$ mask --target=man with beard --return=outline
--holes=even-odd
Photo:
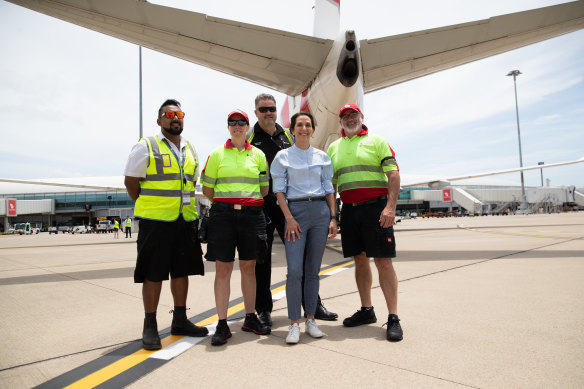
[[[156,313],[162,286],[162,281],[171,278],[170,285],[174,306],[171,334],[199,337],[208,335],[207,328],[194,325],[186,318],[186,301],[188,290],[188,275],[204,275],[201,246],[198,240],[198,216],[195,204],[195,185],[199,175],[199,164],[196,152],[191,143],[182,137],[184,112],[181,111],[179,102],[175,100],[166,100],[161,106],[158,112],[157,124],[162,128],[158,135],[141,139],[132,149],[125,168],[125,185],[129,195],[135,203],[134,216],[139,219],[138,254],[134,277],[134,283],[142,283],[142,293],[145,312],[144,327],[142,337],[143,347],[148,350],[156,350],[162,348],[157,326]]]
[[[262,323],[271,327],[272,323],[271,314],[273,306],[270,288],[271,284],[271,255],[274,236],[274,230],[277,230],[281,240],[284,242],[284,232],[285,218],[276,201],[276,197],[273,191],[273,183],[270,177],[268,194],[264,199],[264,211],[267,223],[266,227],[268,248],[257,262],[255,267],[256,281],[256,301],[255,306],[259,318]],[[247,136],[249,143],[263,151],[270,167],[277,152],[292,146],[293,140],[289,132],[276,123],[277,117],[277,110],[275,98],[269,94],[262,93],[255,98],[255,114],[258,120]],[[327,310],[318,295],[317,307],[315,314],[315,319],[332,321],[337,319],[338,315]]]
[[[388,341],[399,341],[403,339],[403,333],[397,314],[397,297],[398,283],[392,260],[396,255],[393,227],[397,199],[400,189],[399,169],[395,159],[395,154],[387,142],[381,137],[369,133],[368,129],[362,122],[364,117],[359,107],[354,104],[346,104],[340,110],[341,138],[332,143],[327,152],[333,164],[334,169],[333,184],[338,191],[343,204],[341,212],[341,238],[344,257],[355,257],[355,277],[362,307],[354,314],[343,321],[343,326],[352,327],[377,322],[371,299],[372,276],[369,257],[373,257],[379,274],[379,282],[389,311],[386,336]]]

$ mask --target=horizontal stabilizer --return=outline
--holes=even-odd
[[[477,21],[405,34],[370,40],[360,40],[360,46],[363,70],[364,92],[370,92],[416,78],[511,50],[584,28],[584,0],[569,3],[505,15]]]

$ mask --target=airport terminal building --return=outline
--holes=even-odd
[[[122,177],[110,177],[110,182],[106,183],[111,190],[105,190],[8,183],[0,183],[0,232],[7,231],[10,225],[27,222],[36,225],[43,231],[47,231],[48,227],[87,225],[94,226],[98,220],[133,218],[134,204],[120,184]],[[397,215],[452,213],[462,215],[503,214],[514,213],[521,205],[521,188],[510,186],[505,187],[489,185],[454,185],[439,189],[431,189],[427,187],[404,188],[399,196]],[[577,189],[573,186],[561,186],[557,187],[526,187],[526,197],[529,213],[547,213],[578,209],[584,209],[584,188]],[[200,198],[197,205],[208,206],[208,200]],[[198,187],[197,192],[202,188]]]

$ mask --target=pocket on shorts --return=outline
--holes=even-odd
[[[383,228],[379,225],[377,225],[375,229],[376,239],[379,242],[387,243],[388,244],[395,245],[393,229],[392,227]]]

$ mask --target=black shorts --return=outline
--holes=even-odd
[[[215,202],[211,208],[208,229],[208,236],[207,251],[205,258],[210,261],[233,262],[235,257],[235,249],[237,248],[238,255],[240,260],[257,260],[264,249],[266,244],[266,224],[262,207],[244,207],[240,210],[235,210],[232,205],[219,202]]]
[[[380,215],[386,204],[386,199],[381,199],[373,203],[355,206],[348,204],[343,204],[341,212],[341,238],[343,253],[344,257],[351,257],[359,254],[365,252],[368,257],[381,258],[392,258],[396,257],[396,248],[393,227],[382,228],[379,223]]]
[[[145,279],[155,282],[166,280],[170,278],[176,278],[191,275],[204,275],[204,265],[202,259],[202,252],[198,237],[198,220],[185,222],[181,215],[176,221],[170,222],[140,219],[140,226],[137,241],[138,255],[134,278],[134,283],[143,283]]]

